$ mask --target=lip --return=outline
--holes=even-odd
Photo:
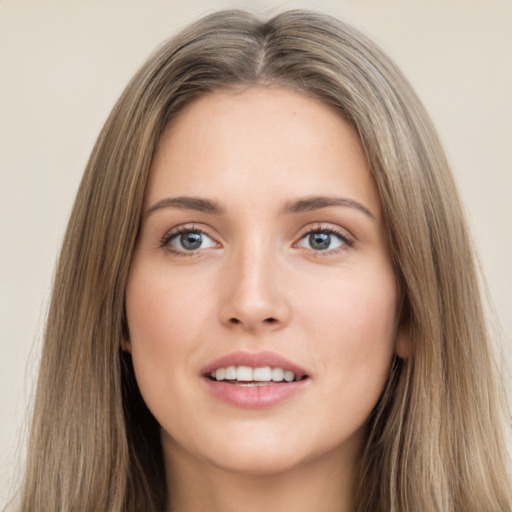
[[[223,381],[215,381],[208,378],[209,374],[219,368],[230,366],[241,366],[262,367],[266,366],[282,368],[293,372],[297,377],[310,377],[309,373],[303,368],[276,353],[266,351],[253,353],[238,351],[219,358],[209,363],[201,369],[202,380],[209,392],[216,398],[230,405],[241,408],[256,409],[274,406],[304,390],[308,387],[310,378],[305,378],[292,382],[276,382],[261,386],[250,387],[240,386]]]

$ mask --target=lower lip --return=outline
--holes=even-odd
[[[217,398],[224,402],[239,408],[247,408],[256,409],[274,406],[287,399],[295,395],[306,388],[309,379],[305,379],[298,381],[287,383],[274,383],[267,385],[250,387],[233,384],[223,381],[215,381],[205,377],[204,378],[205,383],[211,393]]]

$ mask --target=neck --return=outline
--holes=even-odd
[[[206,509],[210,512],[261,512],[261,510],[272,510],[280,512],[319,512],[353,512],[354,506],[353,496],[358,454],[352,454],[351,460],[340,464],[340,453],[306,462],[297,467],[273,474],[248,474],[231,471],[193,458],[182,449],[173,445],[172,456],[168,451],[165,459],[169,500],[167,512],[202,512]]]

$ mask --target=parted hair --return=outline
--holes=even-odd
[[[111,112],[94,147],[76,197],[58,261],[46,327],[25,472],[19,508],[23,512],[163,511],[168,503],[158,425],[146,407],[138,391],[129,356],[122,351],[122,340],[127,336],[124,303],[126,283],[140,223],[145,186],[152,157],[163,130],[186,105],[209,92],[268,85],[289,88],[325,103],[353,126],[361,140],[380,195],[395,270],[402,296],[401,323],[411,341],[410,354],[402,359],[395,356],[382,397],[369,418],[356,495],[357,512],[510,512],[512,503],[504,436],[509,417],[484,313],[472,245],[449,166],[432,123],[409,83],[377,45],[350,25],[323,14],[300,10],[287,11],[265,21],[247,12],[232,10],[211,14],[190,25],[159,48],[134,76]]]

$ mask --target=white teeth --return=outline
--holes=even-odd
[[[294,376],[293,372],[286,370],[284,372],[284,380],[288,382],[292,382],[294,380]]]
[[[267,382],[272,380],[272,372],[270,367],[258,367],[260,368],[255,368],[253,371],[253,380],[256,381]]]
[[[225,377],[227,380],[236,380],[237,376],[237,370],[235,366],[230,366],[226,368],[226,372]]]
[[[263,383],[272,381],[275,382],[283,382],[281,381],[291,382],[295,380],[296,378],[295,374],[291,371],[279,367],[271,368],[270,366],[253,368],[248,366],[229,366],[225,368],[218,368],[209,375],[217,381],[228,380],[232,381],[235,380],[246,383],[257,382]]]
[[[281,382],[284,378],[284,371],[283,369],[278,367],[279,368],[273,368],[271,372],[271,376],[273,381]]]
[[[239,366],[237,369],[236,380],[241,381],[247,381],[245,382],[253,381],[253,370],[251,367],[245,366]]]

